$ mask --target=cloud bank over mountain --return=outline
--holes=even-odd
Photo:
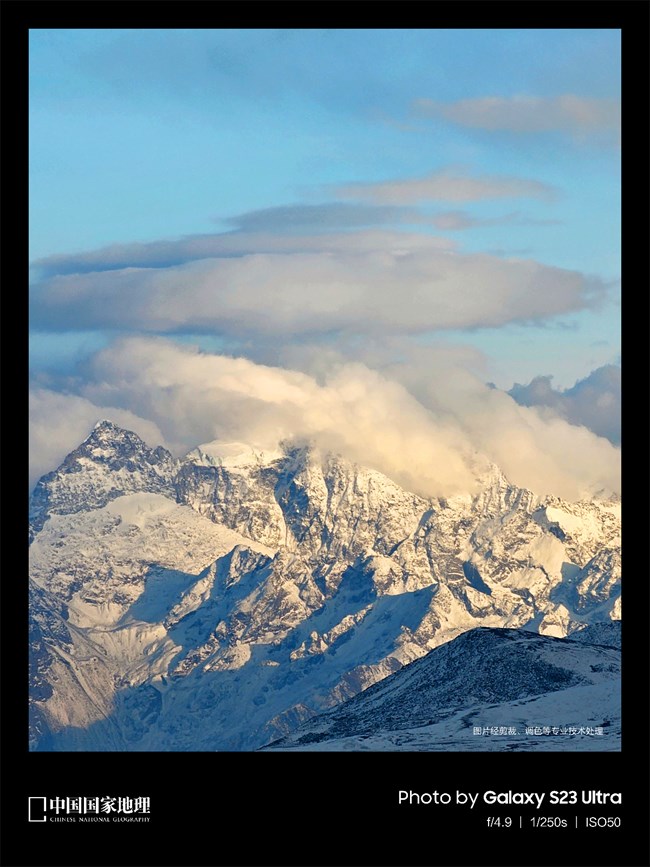
[[[420,401],[403,385],[358,362],[335,365],[320,381],[305,373],[257,364],[247,359],[206,353],[159,338],[123,338],[93,356],[74,395],[55,395],[42,389],[36,392],[31,414],[35,452],[32,464],[35,473],[51,468],[56,445],[62,452],[78,443],[80,427],[107,415],[137,431],[150,441],[161,431],[161,441],[179,455],[199,443],[239,441],[260,449],[271,449],[281,441],[310,442],[381,471],[411,491],[430,496],[446,496],[474,490],[476,475],[486,470],[488,460],[496,463],[516,485],[573,499],[601,490],[616,491],[619,486],[619,452],[611,443],[556,416],[550,418],[533,407],[520,406],[508,395],[489,387],[463,369],[448,367],[444,377],[431,377]],[[51,445],[42,449],[49,436]]]

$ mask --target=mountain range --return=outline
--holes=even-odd
[[[288,443],[269,453],[241,445],[196,448],[181,460],[105,420],[55,470],[39,479],[30,500],[30,745],[33,750],[200,751],[274,749],[531,749],[551,742],[523,736],[536,715],[520,711],[531,700],[540,726],[570,724],[607,729],[607,737],[556,737],[554,749],[617,748],[618,654],[614,632],[620,616],[620,501],[613,497],[571,503],[516,487],[494,466],[478,480],[477,492],[448,498],[425,498],[405,490],[381,473],[305,444]],[[470,728],[499,726],[508,716],[521,722],[521,739],[460,736]]]

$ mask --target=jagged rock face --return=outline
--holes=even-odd
[[[173,479],[177,469],[177,463],[169,452],[161,447],[151,449],[134,433],[120,428],[109,421],[102,421],[96,425],[89,437],[76,449],[68,455],[58,469],[42,477],[36,485],[30,501],[30,523],[31,537],[41,529],[48,516],[54,514],[66,514],[99,508],[111,500],[126,493],[144,491],[174,496]]]
[[[388,556],[409,532],[414,531],[427,507],[426,501],[403,490],[380,474],[354,466],[330,455],[323,456],[305,448],[293,450],[263,467],[254,462],[233,467],[183,464],[177,479],[179,501],[190,505],[197,511],[263,544],[288,547],[316,560],[333,563],[344,559],[350,561],[368,549]]]
[[[476,626],[527,628],[558,637],[619,615],[620,567],[618,502],[606,501],[568,504],[556,499],[543,500],[510,484],[496,468],[482,480],[478,495],[430,501],[404,490],[381,474],[305,447],[264,456],[252,453],[220,462],[197,450],[178,463],[163,449],[149,449],[136,435],[102,422],[58,470],[40,480],[33,497],[32,576],[36,592],[65,607],[64,620],[69,629],[68,672],[50,678],[47,660],[57,658],[59,638],[52,632],[34,634],[33,651],[40,661],[33,695],[35,711],[48,726],[48,749],[253,749],[290,731],[304,720],[347,699],[439,645]],[[65,715],[61,709],[66,678],[76,683]],[[88,719],[96,691],[106,719]],[[79,677],[81,661],[94,655],[93,676]]]
[[[176,488],[179,501],[192,506],[199,513],[250,538],[270,546],[284,544],[286,533],[282,512],[274,497],[274,491],[278,476],[278,467],[273,465],[266,467],[255,464],[230,470],[220,466],[208,466],[186,463],[181,467],[176,480]]]

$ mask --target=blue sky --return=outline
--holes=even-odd
[[[619,164],[616,152],[602,144],[575,140],[560,131],[529,135],[489,132],[416,117],[411,105],[420,98],[449,102],[488,95],[552,97],[571,92],[587,99],[619,99],[620,39],[616,31],[64,31],[33,31],[31,35],[31,100],[32,257],[136,240],[142,241],[215,230],[217,218],[289,202],[331,199],[331,187],[348,182],[424,175],[452,164],[482,173],[531,176],[558,188],[558,202],[524,202],[528,216],[561,221],[542,232],[536,227],[474,230],[464,243],[473,249],[528,249],[554,263],[618,276],[617,247],[608,240],[617,234]],[[488,215],[522,208],[521,202],[487,202],[475,209]]]
[[[549,375],[558,391],[619,360],[620,194],[620,32],[609,30],[334,30],[32,30],[30,37],[30,247],[32,266],[32,375],[37,387],[88,399],[94,354],[130,337],[157,338],[311,373],[333,355],[389,373],[423,347],[436,352],[460,352],[474,374],[504,390]],[[393,354],[378,355],[378,345],[393,346]]]

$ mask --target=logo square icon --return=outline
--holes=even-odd
[[[47,801],[46,797],[35,796],[35,797],[30,796],[28,799],[28,822],[46,822],[47,820],[46,810],[47,806]]]

